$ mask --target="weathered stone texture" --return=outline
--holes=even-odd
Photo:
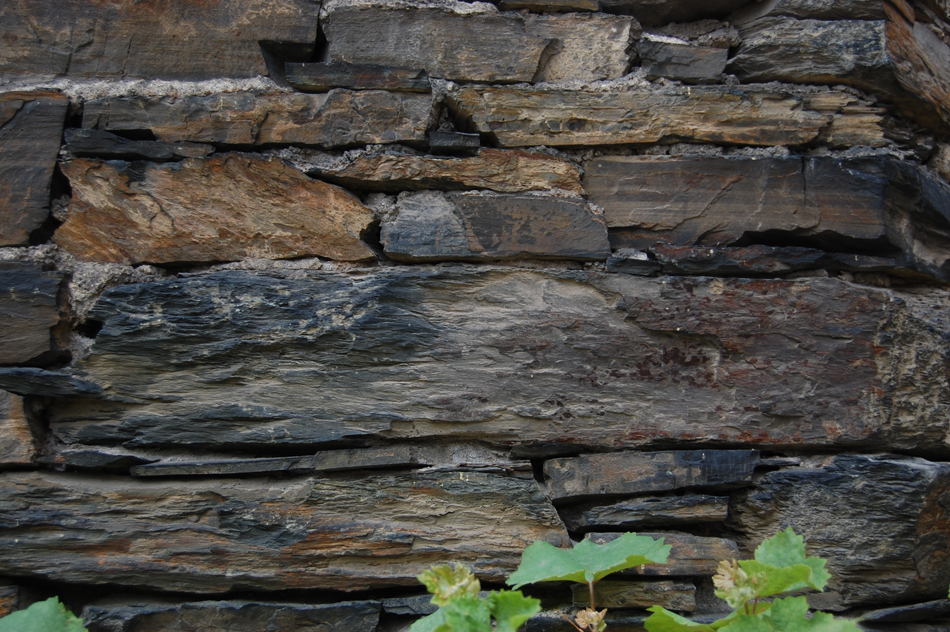
[[[206,157],[215,151],[213,145],[186,142],[168,143],[157,141],[140,141],[130,140],[108,132],[78,128],[70,128],[65,131],[66,148],[72,157],[88,157],[115,160],[144,160],[160,162]]]
[[[373,253],[359,238],[375,217],[354,196],[334,185],[314,181],[276,158],[261,158],[251,154],[220,154],[208,159],[189,159],[177,164],[134,163],[77,159],[62,166],[74,192],[66,221],[54,235],[58,244],[80,258],[114,263],[228,261],[249,257],[276,259],[309,256],[351,261],[375,258]]]
[[[284,66],[285,79],[293,88],[306,92],[326,92],[335,88],[366,90],[390,90],[428,93],[432,89],[426,71],[366,64],[330,63],[298,63],[286,62]]]
[[[743,533],[742,545],[746,555],[763,539],[786,527],[793,527],[797,533],[805,534],[808,553],[826,558],[832,577],[826,592],[809,598],[818,608],[835,609],[859,604],[874,606],[884,602],[932,599],[945,596],[950,577],[948,527],[946,492],[950,479],[950,467],[912,457],[843,455],[810,467],[786,469],[768,474],[733,504],[730,521]]]
[[[538,539],[562,546],[568,541],[558,518],[533,481],[488,474],[447,472],[438,474],[323,479],[319,478],[181,481],[174,485],[117,477],[12,472],[0,475],[0,542],[7,553],[0,562],[0,571],[6,575],[48,576],[58,581],[94,584],[113,583],[170,591],[221,592],[233,589],[272,590],[319,588],[353,591],[392,586],[417,586],[415,575],[434,563],[452,561],[468,565],[484,579],[500,581],[516,568],[523,547]]]
[[[579,195],[584,193],[580,180],[580,171],[571,162],[542,153],[484,148],[476,156],[456,158],[421,155],[378,153],[347,154],[342,160],[316,165],[307,170],[310,175],[346,186],[366,190],[395,192],[426,189],[445,190],[485,189],[503,193],[518,193],[530,191],[559,191]]]
[[[109,97],[88,101],[84,107],[83,128],[115,132],[150,131],[161,141],[172,142],[186,141],[236,145],[302,144],[332,147],[358,144],[424,141],[431,111],[430,95],[374,90],[333,90],[325,94],[281,93],[267,94],[233,93],[175,98]]]
[[[636,608],[643,609],[653,606],[659,606],[679,612],[692,612],[696,606],[695,593],[697,588],[691,583],[667,581],[630,581],[602,580],[595,585],[595,599],[597,608]],[[585,584],[572,584],[574,606],[586,609],[590,604],[589,587]]]
[[[402,261],[483,260],[530,258],[534,257],[587,260],[605,260],[610,252],[606,226],[602,217],[594,214],[584,200],[543,196],[478,193],[453,193],[421,192],[400,196],[395,217],[382,220],[380,240],[388,257]]]
[[[477,132],[492,134],[503,147],[546,145],[605,145],[660,142],[666,140],[753,145],[800,145],[815,140],[821,131],[832,124],[837,115],[809,109],[808,99],[801,95],[760,87],[671,87],[656,89],[619,89],[615,91],[599,91],[469,86],[449,95],[452,106]],[[876,145],[872,130],[865,144]]]
[[[601,529],[607,527],[635,531],[660,525],[680,525],[710,522],[719,522],[725,520],[728,514],[728,496],[694,495],[680,496],[656,496],[640,497],[606,505],[573,505],[560,508],[559,513],[570,531],[587,531]]]
[[[733,22],[740,24],[768,16],[784,16],[805,19],[828,20],[883,20],[885,15],[882,0],[766,0],[762,2],[754,2],[747,4],[730,17]]]
[[[50,213],[51,183],[69,101],[61,94],[49,92],[0,92],[0,246],[24,246],[29,244],[31,233],[41,227]],[[0,8],[0,25],[4,9]]]
[[[526,18],[526,27],[529,32],[550,42],[543,53],[532,81],[557,82],[573,80],[592,81],[617,78],[623,76],[631,65],[631,49],[641,33],[640,25],[634,20],[617,16],[573,13],[566,15],[535,15]]]
[[[379,623],[380,601],[359,601],[314,605],[241,601],[202,601],[179,604],[123,605],[89,605],[82,612],[85,625],[90,632],[283,632],[291,630],[304,632],[331,632],[342,630],[349,632],[375,632]]]
[[[13,262],[0,262],[0,341],[0,365],[25,363],[54,349],[52,330],[61,320],[58,296],[63,273],[44,271],[41,264]]]
[[[586,272],[553,272],[449,266],[394,268],[347,274],[299,271],[288,277],[246,272],[223,272],[120,287],[106,293],[89,316],[104,323],[89,356],[70,370],[104,389],[99,400],[63,399],[49,411],[54,436],[68,444],[306,446],[370,437],[411,438],[450,436],[527,447],[563,442],[606,449],[697,441],[722,444],[882,446],[945,451],[947,430],[946,299],[940,292],[916,295],[854,286],[835,279],[763,280],[645,278]]]
[[[34,437],[23,406],[23,401],[19,396],[0,390],[0,466],[19,465],[28,465],[36,452]]]
[[[164,2],[140,2],[132,0],[98,3],[81,0],[58,0],[54,4],[43,0],[28,0],[20,2],[5,2],[0,9],[0,34],[4,44],[0,51],[0,75],[32,74],[98,78],[134,77],[176,79],[244,78],[267,74],[259,42],[263,40],[280,40],[299,43],[313,48],[319,4],[306,0],[292,0],[275,4],[266,0],[213,1],[196,3],[191,0],[171,0]]]
[[[760,454],[753,450],[697,450],[669,452],[631,452],[585,455],[578,457],[548,460],[544,464],[544,473],[549,497],[556,503],[583,500],[598,496],[631,495],[681,489],[710,488],[725,489],[749,484]]]
[[[710,0],[703,2],[696,2],[692,0],[599,0],[601,8],[607,11],[634,15],[642,23],[653,26],[663,25],[672,22],[688,22],[713,17],[723,17],[749,2],[749,0]]]
[[[650,79],[665,77],[690,83],[715,83],[725,69],[729,52],[727,48],[718,48],[674,43],[647,38],[640,41],[638,48],[642,66]]]

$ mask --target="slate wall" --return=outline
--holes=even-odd
[[[828,563],[833,580],[812,605],[864,619],[872,630],[946,630],[950,553],[950,8],[943,0],[500,0],[494,4],[451,0],[189,0],[104,2],[28,0],[0,8],[0,614],[57,593],[97,632],[337,630],[396,632],[431,609],[414,576],[434,562],[464,561],[490,586],[501,584],[534,539],[556,544],[628,530],[663,535],[674,546],[670,565],[639,568],[602,587],[615,631],[641,630],[645,607],[656,603],[700,618],[721,611],[710,581],[718,560],[747,556],[762,539],[792,525]],[[555,613],[574,608],[570,585],[534,587],[546,610],[526,625],[533,632],[567,629]]]

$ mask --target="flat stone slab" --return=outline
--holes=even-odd
[[[75,159],[62,166],[73,191],[66,221],[57,231],[54,240],[66,250],[82,259],[124,264],[217,261],[232,261],[250,257],[272,259],[315,256],[347,261],[375,259],[374,252],[359,239],[376,218],[356,197],[337,186],[313,180],[280,160],[249,154],[232,153],[166,164]]]
[[[395,216],[382,219],[380,239],[387,257],[402,261],[489,260],[536,258],[587,260],[604,260],[611,254],[606,229],[602,216],[595,214],[584,200],[550,196],[493,194],[489,193],[443,193],[425,191],[421,193],[400,195]]]
[[[122,286],[106,291],[88,316],[104,324],[86,358],[74,362],[71,378],[100,391],[54,401],[48,411],[53,436],[67,445],[186,446],[339,446],[340,441],[450,438],[545,451],[563,443],[603,451],[658,445],[846,446],[850,448],[947,450],[947,395],[946,296],[941,290],[906,292],[853,285],[837,279],[646,278],[589,271],[537,271],[485,266],[448,265],[381,268],[344,273],[295,270],[291,274],[225,271]]]
[[[944,562],[950,550],[950,531],[947,526],[948,509],[940,500],[950,483],[950,466],[918,458],[884,455],[843,455],[811,465],[768,473],[749,490],[741,492],[734,503],[729,522],[744,535],[740,545],[745,554],[778,530],[788,527],[805,536],[808,553],[826,558],[831,579],[825,592],[808,597],[813,606],[827,611],[862,605],[871,607],[901,599],[906,601],[945,598],[950,570]]]
[[[145,3],[126,0],[99,5],[82,0],[42,1],[10,4],[0,13],[0,24],[4,45],[0,53],[0,75],[65,75],[70,77],[103,79],[131,77],[192,80],[226,78],[250,78],[267,74],[260,41],[277,40],[296,43],[313,49],[320,4],[306,0],[292,0],[275,5],[267,0],[243,0],[197,5],[191,0],[174,0],[158,3]]]
[[[364,190],[394,192],[429,189],[436,190],[489,190],[504,193],[518,193],[532,191],[556,191],[579,195],[584,193],[579,169],[569,161],[542,153],[484,148],[477,155],[469,157],[440,157],[425,155],[347,152],[342,159],[317,165],[307,171],[310,175],[348,187]]]
[[[680,533],[656,532],[638,532],[638,535],[646,536],[656,539],[663,538],[664,543],[672,547],[667,564],[649,564],[620,571],[620,576],[660,576],[683,577],[711,577],[716,573],[719,562],[728,559],[737,559],[739,555],[739,548],[733,540],[722,538],[696,536]],[[602,544],[620,537],[620,533],[592,533],[588,535],[595,543]]]
[[[635,531],[645,528],[661,526],[671,526],[724,521],[728,515],[729,496],[694,495],[680,496],[654,496],[634,498],[611,504],[572,505],[560,508],[559,512],[569,531],[588,531],[602,529],[607,527]]]
[[[7,365],[23,363],[48,353],[54,349],[54,333],[50,330],[59,324],[62,317],[58,301],[61,283],[65,275],[61,272],[45,271],[40,263],[0,261],[0,331],[4,332],[0,338],[0,364]]]
[[[156,162],[163,162],[181,160],[188,158],[203,158],[214,152],[214,147],[210,145],[190,142],[168,143],[157,141],[137,141],[127,139],[112,133],[96,130],[77,128],[70,128],[65,131],[66,148],[73,157],[86,157],[113,160],[144,160]]]
[[[757,450],[694,450],[658,452],[626,452],[607,454],[596,454],[549,460],[544,463],[544,474],[549,497],[556,503],[584,500],[599,496],[621,496],[682,489],[711,488],[726,489],[748,485],[759,457]]]
[[[173,592],[220,593],[230,590],[330,589],[348,591],[419,585],[415,575],[432,565],[449,559],[469,566],[484,580],[500,582],[515,569],[525,546],[538,539],[565,546],[568,539],[554,509],[540,492],[535,481],[474,472],[325,478],[184,480],[175,484],[118,477],[32,472],[0,474],[0,501],[6,509],[0,519],[0,542],[7,553],[0,562],[0,572],[8,576],[55,577],[60,581],[89,584],[118,584]],[[109,512],[100,512],[103,495],[109,497]]]
[[[683,142],[770,146],[806,144],[818,138],[819,134],[845,115],[838,112],[843,105],[831,110],[807,96],[760,86],[718,86],[643,88],[591,91],[556,88],[466,86],[449,95],[449,102],[460,118],[469,122],[473,131],[492,135],[502,147],[640,144],[653,144],[672,139]],[[849,141],[863,136],[862,144],[879,147],[884,141],[879,129],[875,132],[872,124],[871,129],[851,130]]]
[[[144,97],[106,97],[87,101],[84,106],[83,128],[112,132],[152,132],[158,140],[168,142],[184,141],[232,145],[311,145],[328,147],[425,141],[432,105],[431,95],[375,90],[337,90],[321,94],[287,93],[260,94],[241,92],[174,98]]]
[[[49,216],[52,177],[58,154],[69,100],[62,94],[51,92],[0,92],[0,246],[29,246],[31,234],[42,226]],[[0,13],[0,32],[4,17]],[[5,53],[0,50],[0,61]]]
[[[691,583],[667,581],[622,581],[606,579],[595,584],[595,599],[597,608],[630,608],[645,609],[652,606],[659,606],[678,612],[692,612],[696,607],[695,593],[697,588]],[[572,584],[573,604],[579,608],[587,608],[590,604],[589,587],[585,584]]]
[[[29,465],[36,453],[35,440],[23,406],[23,398],[8,392],[0,391],[0,466],[22,465]]]
[[[228,630],[232,632],[260,632],[264,630],[345,630],[355,632],[376,632],[380,614],[380,601],[356,601],[314,605],[308,604],[258,602],[252,601],[199,601],[184,603],[90,605],[83,608],[82,617],[89,632],[205,632],[211,630]]]
[[[431,84],[424,70],[401,68],[368,64],[352,64],[340,62],[302,63],[285,62],[284,67],[286,80],[294,89],[306,92],[326,92],[335,88],[344,88],[354,90],[385,90],[427,93],[431,91]]]
[[[748,3],[730,17],[734,24],[743,24],[763,17],[784,16],[803,19],[828,20],[882,20],[885,16],[883,3],[879,0],[771,0],[764,2]]]
[[[655,40],[647,36],[638,43],[641,64],[650,79],[665,77],[689,83],[716,83],[725,70],[729,52],[728,48],[688,45]]]

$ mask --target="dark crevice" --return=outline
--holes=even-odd
[[[757,245],[782,248],[789,247],[796,247],[816,249],[834,253],[853,254],[881,257],[900,257],[902,250],[891,243],[885,236],[874,239],[861,239],[849,237],[829,231],[818,233],[805,234],[779,230],[770,230],[761,232],[747,232],[738,240],[730,246],[735,247],[745,247]]]
[[[87,338],[94,339],[102,329],[104,325],[103,321],[92,319],[87,319],[87,320],[79,324],[75,327],[75,331],[79,334]]]
[[[156,141],[157,139],[151,129],[142,129],[114,130],[108,130],[117,136],[130,140],[137,141]]]

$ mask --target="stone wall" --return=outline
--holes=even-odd
[[[490,586],[502,583],[532,540],[557,544],[629,530],[661,535],[674,546],[670,565],[640,568],[601,588],[615,631],[641,630],[645,607],[656,603],[701,618],[721,611],[710,581],[718,560],[749,555],[759,541],[790,525],[806,536],[810,552],[827,557],[833,580],[813,606],[865,619],[872,630],[947,630],[950,539],[950,7],[945,0],[500,0],[494,4],[451,0],[185,0],[149,1],[25,0],[0,9],[0,614],[57,593],[97,632],[337,630],[395,632],[432,609],[414,576],[435,562],[465,562]],[[554,612],[574,607],[570,585],[533,586],[546,610],[526,625],[533,632],[568,629]]]

